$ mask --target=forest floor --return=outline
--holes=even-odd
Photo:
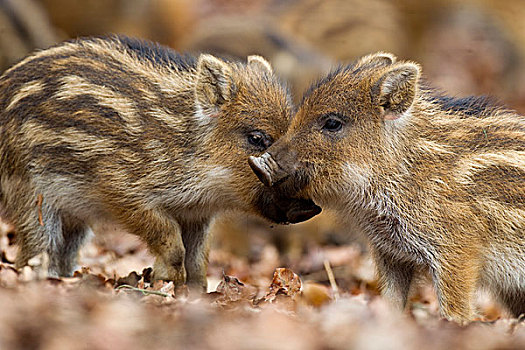
[[[313,246],[292,261],[280,255],[275,246],[264,241],[256,243],[257,256],[248,258],[235,255],[217,245],[211,250],[209,272],[209,294],[194,295],[184,288],[175,290],[171,282],[150,283],[149,276],[153,260],[144,247],[135,237],[121,233],[99,235],[83,248],[80,255],[80,270],[71,278],[48,278],[40,266],[45,266],[45,257],[34,258],[22,271],[15,270],[12,263],[16,254],[13,234],[0,234],[0,349],[293,349],[525,349],[525,322],[510,318],[484,294],[480,296],[478,304],[480,317],[465,328],[438,317],[435,295],[428,282],[422,281],[412,299],[410,308],[404,314],[394,310],[378,295],[373,266],[365,250],[358,244],[335,246]]]

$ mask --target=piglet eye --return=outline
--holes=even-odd
[[[247,134],[247,136],[248,143],[252,144],[251,145],[263,150],[267,148],[271,145],[271,141],[270,140],[263,132],[259,131],[253,131]]]
[[[329,117],[325,122],[322,129],[331,132],[337,132],[341,130],[343,125],[341,121],[338,119],[333,117]]]

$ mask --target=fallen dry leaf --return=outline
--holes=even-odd
[[[220,283],[219,283],[215,292],[209,294],[214,300],[215,304],[222,306],[225,306],[239,302],[251,304],[253,301],[257,293],[257,289],[252,286],[246,285],[240,281],[236,277],[228,276],[223,273],[223,277]]]
[[[297,296],[301,289],[302,284],[300,278],[291,270],[287,268],[276,268],[273,277],[269,290],[269,292],[265,295],[264,300],[267,302],[271,302],[275,300],[278,295],[284,295],[293,298]]]
[[[141,276],[134,271],[131,271],[126,277],[122,277],[117,279],[115,287],[118,287],[122,285],[129,285],[133,287],[137,287],[140,280],[141,280],[142,276]]]

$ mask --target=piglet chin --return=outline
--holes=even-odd
[[[320,213],[322,209],[309,199],[294,198],[282,196],[278,193],[274,191],[264,191],[260,195],[256,205],[261,215],[273,223],[282,224],[297,223],[305,221],[315,216]]]
[[[290,208],[287,213],[287,218],[289,223],[299,223],[308,220],[313,217],[317,215],[322,211],[321,207],[317,206],[313,201],[309,200],[302,200],[305,201],[296,207]]]

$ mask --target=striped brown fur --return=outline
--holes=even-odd
[[[299,181],[308,184],[304,192],[322,207],[335,209],[350,221],[356,221],[368,237],[376,264],[383,294],[400,307],[405,307],[414,275],[423,270],[429,270],[436,289],[442,315],[463,323],[473,318],[472,298],[477,287],[486,288],[516,316],[525,311],[525,118],[484,98],[457,99],[443,96],[421,81],[420,65],[410,62],[397,62],[391,54],[379,53],[362,58],[352,65],[338,69],[315,85],[307,92],[288,132],[261,156],[251,158],[251,165],[262,181],[277,188]]]
[[[0,200],[17,229],[17,238],[20,248],[16,263],[20,267],[35,255],[46,251],[50,257],[49,272],[54,275],[68,275],[72,273],[78,248],[91,227],[101,222],[109,222],[143,238],[156,259],[154,269],[155,277],[206,287],[207,226],[216,213],[227,210],[240,210],[261,214],[276,222],[293,222],[311,217],[320,211],[311,201],[278,196],[264,187],[247,166],[248,155],[259,155],[289,127],[291,109],[289,94],[273,73],[269,64],[260,56],[250,56],[247,63],[227,62],[209,55],[185,56],[155,44],[123,37],[77,39],[33,54],[6,71],[0,79]],[[43,198],[41,207],[34,204],[37,198]]]

